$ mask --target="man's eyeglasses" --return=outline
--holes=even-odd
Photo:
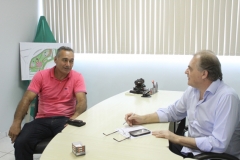
[[[115,141],[120,142],[124,140],[128,139],[132,136],[128,134],[130,133],[125,133],[123,129],[122,131],[121,129],[122,132],[124,136],[128,136],[127,137],[121,140],[116,140],[118,139],[113,138]],[[118,130],[113,132],[112,132],[108,134],[102,133],[106,136],[108,136],[117,132],[120,131],[120,130]]]
[[[118,130],[116,131],[115,131],[111,133],[107,134],[103,133],[106,137],[107,136],[115,133],[119,131]]]
[[[113,138],[115,141],[120,142],[124,140],[128,139],[132,136],[128,136],[130,137],[127,137],[121,140],[116,140],[118,139]]]

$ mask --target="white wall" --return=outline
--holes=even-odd
[[[152,86],[151,81],[153,80],[158,83],[160,89],[165,90],[169,90],[184,91],[187,87],[187,77],[184,73],[193,55],[187,56],[183,56],[141,55],[104,55],[94,54],[90,55],[82,54],[75,54],[75,60],[74,69],[78,71],[84,75],[87,88],[88,108],[109,97],[124,91],[131,90],[134,86],[134,80],[141,78],[145,79],[146,88],[151,88]],[[224,82],[228,84],[236,90],[240,96],[240,85],[239,81],[240,73],[240,57],[219,57],[222,64],[223,78]]]
[[[19,49],[19,42],[32,42],[34,39],[36,33],[38,20],[39,19],[38,12],[38,0],[0,0],[0,54],[1,58],[0,63],[0,72],[1,76],[0,81],[0,132],[4,132],[8,131],[13,119],[13,117],[16,107],[24,92],[26,88],[26,81],[25,83],[20,80],[20,72]]]

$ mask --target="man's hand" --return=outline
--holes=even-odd
[[[153,113],[144,115],[140,115],[142,116],[133,113],[129,113],[125,115],[125,120],[128,124],[129,126],[142,124],[153,123],[159,123],[159,119],[157,113],[155,112]]]
[[[21,125],[18,125],[13,123],[11,127],[10,128],[8,135],[11,139],[11,142],[14,143],[16,139],[16,138],[19,134],[21,130]]]
[[[14,143],[16,138],[19,134],[21,130],[21,123],[28,110],[29,106],[32,101],[36,96],[37,94],[34,92],[27,90],[23,96],[23,97],[19,103],[14,115],[14,118],[12,126],[10,128],[8,135],[11,139],[12,143]]]
[[[182,145],[183,146],[194,149],[199,149],[196,144],[195,138],[181,136],[177,135],[172,132],[168,130],[163,130],[159,131],[153,131],[152,134],[153,135],[158,138],[163,138],[167,139],[173,143]]]
[[[177,135],[168,130],[163,130],[159,131],[153,131],[152,134],[153,135],[158,138],[164,138],[170,140],[168,141],[173,141],[176,137]]]
[[[135,114],[133,113],[129,113],[125,115],[125,120],[128,124],[129,126],[141,124],[144,122],[143,117]]]

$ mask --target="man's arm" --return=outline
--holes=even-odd
[[[218,106],[216,111],[215,112],[216,116],[214,120],[214,123],[213,130],[211,130],[211,135],[207,136],[198,137],[194,138],[179,136],[169,131],[156,131],[152,132],[154,136],[161,138],[165,138],[173,142],[174,143],[178,144],[194,149],[198,149],[204,152],[212,152],[221,153],[225,152],[234,133],[239,122],[240,109],[240,105],[238,97],[230,94],[225,95],[227,96],[222,96],[222,98],[217,102],[222,102],[217,105]],[[203,128],[207,126],[202,126]]]
[[[160,121],[158,116],[156,112],[155,112],[151,114],[147,114],[143,116],[144,118],[144,123],[148,124],[149,123],[159,123]]]
[[[195,149],[199,149],[196,144],[195,138],[180,136],[175,134],[168,130],[163,130],[161,131],[153,131],[152,133],[155,137],[160,138],[165,138],[172,142],[173,143],[177,144],[190,148]]]
[[[237,133],[240,128],[239,126],[240,108],[240,102],[238,96],[233,94],[228,94],[227,90],[226,92],[227,94],[218,99],[217,109],[215,109],[215,113],[216,115],[213,122],[214,123],[213,128],[213,129],[210,136],[202,137],[196,137],[195,140],[198,147],[201,151],[208,152],[212,152],[221,153],[225,152],[228,148],[229,145],[230,145],[234,148],[236,144],[237,143],[232,143],[233,141],[237,139],[236,137]],[[230,142],[233,144],[229,144]],[[233,133],[236,132],[235,134]]]
[[[154,113],[143,115],[138,115],[133,113],[129,113],[125,115],[125,120],[128,124],[129,126],[141,124],[154,123],[158,123],[159,121],[159,119],[157,114],[156,112]]]
[[[27,90],[23,96],[20,102],[19,103],[14,115],[14,119],[11,127],[8,134],[11,139],[12,143],[14,143],[17,136],[20,133],[21,129],[21,124],[24,117],[27,113],[29,106],[32,101],[36,96],[37,94],[31,91]]]
[[[86,111],[87,107],[87,104],[86,93],[82,92],[78,92],[77,94],[76,92],[76,97],[77,101],[76,108],[74,115],[70,117],[70,119],[74,119],[76,118],[85,111]]]

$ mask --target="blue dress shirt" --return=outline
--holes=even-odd
[[[240,101],[238,96],[234,90],[222,82],[224,81],[217,80],[212,83],[205,92],[202,100],[199,100],[200,94],[199,90],[192,87],[188,87],[181,98],[173,104],[166,108],[159,108],[157,111],[160,121],[163,122],[178,121],[186,117],[188,121],[188,137],[192,137],[195,138],[196,144],[200,151],[184,147],[181,152],[186,153],[191,152],[195,155],[204,152],[228,153],[237,157],[240,158]]]

